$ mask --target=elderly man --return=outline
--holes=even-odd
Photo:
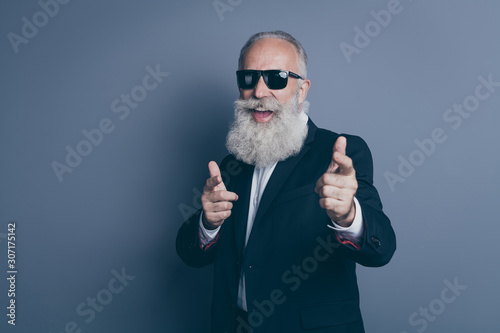
[[[389,262],[396,248],[395,236],[389,220],[382,210],[382,204],[373,183],[372,157],[366,144],[359,136],[341,135],[317,127],[307,115],[308,105],[306,97],[311,84],[306,72],[307,56],[300,43],[290,35],[281,31],[256,33],[244,45],[240,54],[237,75],[240,97],[235,103],[235,119],[228,133],[226,146],[230,153],[219,166],[214,160],[208,164],[209,174],[202,196],[202,209],[182,224],[177,237],[177,253],[187,265],[198,267],[214,263],[214,290],[212,308],[212,332],[325,332],[364,332],[355,269],[356,263],[366,266],[382,266]]]

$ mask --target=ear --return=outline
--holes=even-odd
[[[311,85],[311,81],[308,79],[304,79],[306,80],[303,80],[302,84],[299,90],[299,104],[302,104],[305,100],[307,96],[308,91]]]

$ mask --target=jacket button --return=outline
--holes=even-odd
[[[379,247],[381,244],[381,242],[377,237],[373,236],[371,238],[372,242],[377,246],[375,247]]]

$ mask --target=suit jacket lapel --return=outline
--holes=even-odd
[[[233,191],[238,194],[238,199],[237,204],[235,204],[232,211],[236,245],[239,258],[242,258],[243,251],[245,244],[245,240],[246,230],[249,208],[251,189],[254,167],[240,161],[242,168],[242,172]]]
[[[284,161],[279,162],[276,166],[266,186],[260,202],[252,229],[256,228],[272,202],[296,165],[302,158],[310,148],[309,145],[314,139],[317,127],[309,118],[308,123],[308,133],[302,149],[298,155],[291,157]],[[248,243],[252,242],[250,237]]]

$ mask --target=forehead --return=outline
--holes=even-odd
[[[297,63],[298,57],[294,46],[285,40],[272,38],[265,38],[255,42],[247,51],[243,63],[243,69],[255,69],[259,70],[274,69],[280,69],[284,70],[297,71]]]

